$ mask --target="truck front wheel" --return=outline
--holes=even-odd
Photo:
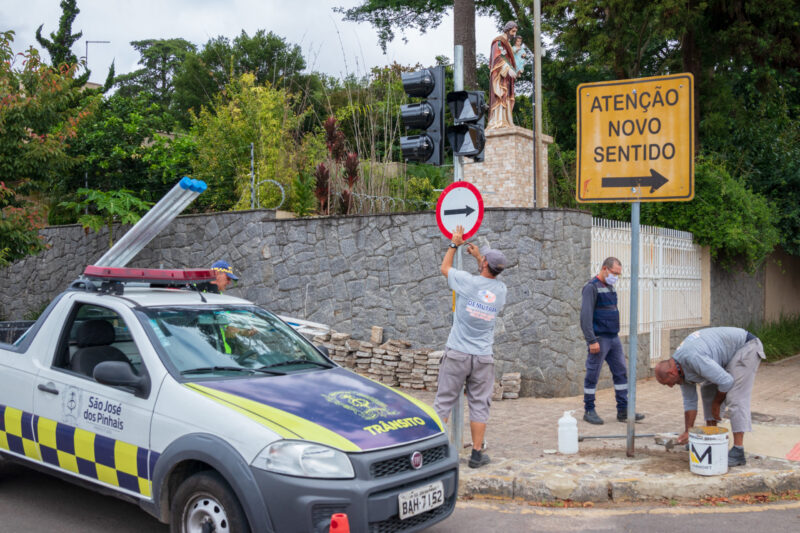
[[[217,472],[207,471],[195,474],[185,480],[179,487],[172,500],[170,510],[170,533],[249,533],[249,528],[245,515],[233,491],[225,480]]]

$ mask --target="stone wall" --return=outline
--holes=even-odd
[[[451,294],[438,269],[448,244],[438,230],[433,212],[424,213],[276,220],[271,210],[180,216],[137,256],[130,266],[176,268],[207,266],[220,257],[230,261],[241,278],[237,287],[228,291],[279,313],[328,324],[335,330],[350,333],[355,339],[369,339],[371,326],[383,326],[388,338],[409,339],[417,347],[442,349],[451,325]],[[478,236],[472,240],[480,245],[489,244],[504,251],[511,263],[500,278],[510,287],[506,307],[496,328],[496,376],[519,371],[522,396],[560,396],[580,394],[583,387],[585,347],[578,323],[580,296],[590,258],[590,214],[575,210],[487,209]],[[85,233],[78,225],[47,228],[41,232],[52,247],[40,255],[22,260],[0,271],[1,316],[15,320],[47,303],[105,251],[106,234]],[[464,253],[464,270],[475,272],[475,261]]]
[[[752,324],[761,325],[765,315],[765,279],[764,268],[759,268],[753,275],[747,274],[739,264],[728,271],[712,262],[711,269],[711,326],[732,326],[745,328]]]

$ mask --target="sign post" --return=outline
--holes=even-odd
[[[476,233],[482,222],[484,211],[482,196],[478,190],[473,184],[462,181],[456,181],[443,190],[437,202],[436,211],[436,220],[441,232],[448,240],[452,239],[456,226],[462,226],[464,230],[464,240],[468,239]],[[459,453],[463,444],[463,392],[459,394],[450,416],[452,430],[450,438]],[[462,265],[461,248],[456,251],[456,268],[461,269]],[[453,321],[457,320],[455,312],[458,296],[453,294]]]
[[[627,456],[633,457],[635,444],[636,364],[638,357],[638,317],[640,233],[640,202],[689,201],[694,197],[694,84],[692,73],[665,76],[582,84],[577,89],[577,114],[578,138],[576,199],[579,203],[616,202],[632,202],[631,217],[631,278],[628,365],[629,385],[627,420]]]
[[[694,123],[693,78],[690,73],[659,77],[581,84],[577,90],[578,144],[576,197],[578,202],[663,201],[691,201],[694,195]]]

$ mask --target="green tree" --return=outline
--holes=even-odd
[[[284,88],[292,92],[300,93],[308,84],[310,76],[301,74],[306,66],[300,46],[290,44],[283,38],[273,33],[259,30],[252,37],[244,31],[232,40],[221,36],[209,40],[200,52],[188,54],[174,77],[174,91],[173,102],[182,124],[188,125],[190,120],[188,111],[193,110],[198,114],[201,107],[210,105],[215,97],[226,85],[244,73],[254,74],[256,85],[262,85],[268,82],[274,87]]]
[[[78,188],[85,187],[104,190],[129,189],[144,200],[157,200],[170,188],[177,178],[190,172],[191,165],[187,162],[174,168],[175,174],[169,177],[164,169],[159,169],[158,157],[175,161],[178,154],[165,153],[164,148],[172,144],[173,139],[159,132],[165,130],[163,114],[159,106],[149,101],[149,95],[141,94],[131,98],[117,94],[102,100],[95,113],[81,124],[67,151],[74,158],[75,164],[56,185],[54,192],[59,201],[72,197]],[[76,222],[72,211],[63,209],[55,201],[47,217],[51,224]]]
[[[72,51],[73,44],[81,38],[82,32],[72,34],[72,25],[76,17],[80,11],[77,7],[76,0],[62,0],[60,3],[62,10],[62,14],[59,21],[58,31],[50,33],[49,39],[42,36],[43,23],[36,31],[36,40],[43,48],[47,50],[51,58],[52,65],[57,68],[64,64],[69,65],[75,65],[78,59]]]
[[[36,207],[20,196],[3,182],[0,180],[0,266],[6,266],[11,262],[39,252],[45,248],[46,244],[37,231],[44,226],[44,218]]]
[[[292,181],[303,171],[312,171],[315,161],[312,153],[319,150],[319,143],[300,137],[299,126],[304,117],[293,110],[293,95],[269,85],[256,86],[254,74],[243,74],[227,86],[224,92],[216,97],[213,109],[203,107],[191,129],[197,140],[197,158],[195,162],[194,176],[207,182],[210,189],[198,199],[199,204],[215,210],[250,208],[250,143],[254,144],[254,152],[256,181],[271,179],[281,183],[290,198]],[[261,205],[276,206],[280,199],[280,191],[271,183],[263,183],[258,190]]]
[[[507,2],[486,0],[428,0],[422,1],[396,0],[363,0],[363,4],[350,8],[334,8],[335,11],[343,14],[346,21],[369,22],[378,30],[378,42],[385,53],[387,44],[395,38],[395,27],[404,32],[408,29],[413,29],[423,33],[429,29],[438,27],[451,6],[454,12],[454,44],[464,46],[464,85],[468,88],[477,87],[476,66],[475,19],[476,13],[487,14],[497,14],[501,3],[507,12]],[[407,43],[407,38],[403,32],[403,40]]]
[[[118,88],[119,94],[129,97],[133,97],[140,93],[144,92],[152,96],[152,101],[162,107],[165,111],[173,109],[172,100],[174,86],[173,82],[176,74],[186,57],[196,52],[196,46],[182,38],[172,39],[151,39],[131,42],[131,44],[141,55],[139,62],[142,68],[127,74],[120,75],[115,78],[115,84]]]
[[[780,226],[782,246],[791,253],[800,254],[800,211],[797,207],[800,184],[798,117],[800,106],[799,80],[800,5],[789,0],[757,4],[741,1],[678,2],[674,0],[656,0],[645,5],[631,0],[610,0],[598,3],[558,1],[545,4],[545,28],[554,43],[543,64],[543,79],[546,101],[559,147],[555,148],[560,162],[574,161],[575,88],[582,82],[663,74],[687,71],[693,73],[695,80],[695,123],[698,153],[726,161],[725,168],[750,189],[770,199],[779,216],[771,222]],[[566,191],[574,180],[573,170],[551,164],[559,179],[567,180],[550,187],[554,191]]]
[[[21,54],[13,54],[11,46],[14,32],[2,32],[0,36],[0,98],[0,175],[9,186],[24,194],[37,194],[49,198],[63,174],[67,174],[76,161],[68,152],[68,147],[75,137],[78,126],[89,117],[99,102],[100,95],[82,92],[74,83],[75,64],[56,71],[43,64],[36,50],[32,48]]]
[[[83,227],[98,232],[104,227],[108,229],[109,248],[113,247],[113,224],[135,224],[141,218],[140,214],[148,210],[154,204],[137,198],[130,190],[125,189],[106,191],[82,188],[77,191],[78,195],[86,196],[80,201],[61,202],[60,206],[78,213],[85,209],[92,212],[80,214],[78,221]]]

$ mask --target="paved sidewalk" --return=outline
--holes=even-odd
[[[596,426],[583,422],[582,396],[552,399],[524,398],[494,402],[486,439],[492,464],[479,469],[469,469],[466,464],[468,449],[462,449],[460,493],[462,497],[481,495],[539,501],[563,500],[605,502],[611,500],[616,501],[701,499],[707,497],[723,497],[746,493],[800,491],[800,462],[784,459],[800,438],[800,355],[778,363],[761,365],[756,378],[752,403],[754,431],[745,435],[746,466],[732,467],[726,475],[708,477],[692,474],[689,469],[688,452],[682,446],[669,451],[655,443],[653,438],[637,438],[634,458],[626,457],[626,439],[582,441],[578,454],[569,456],[549,452],[557,448],[557,422],[565,410],[573,410],[578,423],[579,435],[626,435],[627,424],[617,422],[613,388],[597,392],[597,412],[605,421],[604,425]],[[683,412],[680,390],[659,385],[653,377],[637,382],[637,411],[646,414],[646,419],[636,425],[637,434],[683,432]],[[414,393],[432,405],[434,395],[430,393]],[[464,426],[465,445],[470,439],[468,425]]]

